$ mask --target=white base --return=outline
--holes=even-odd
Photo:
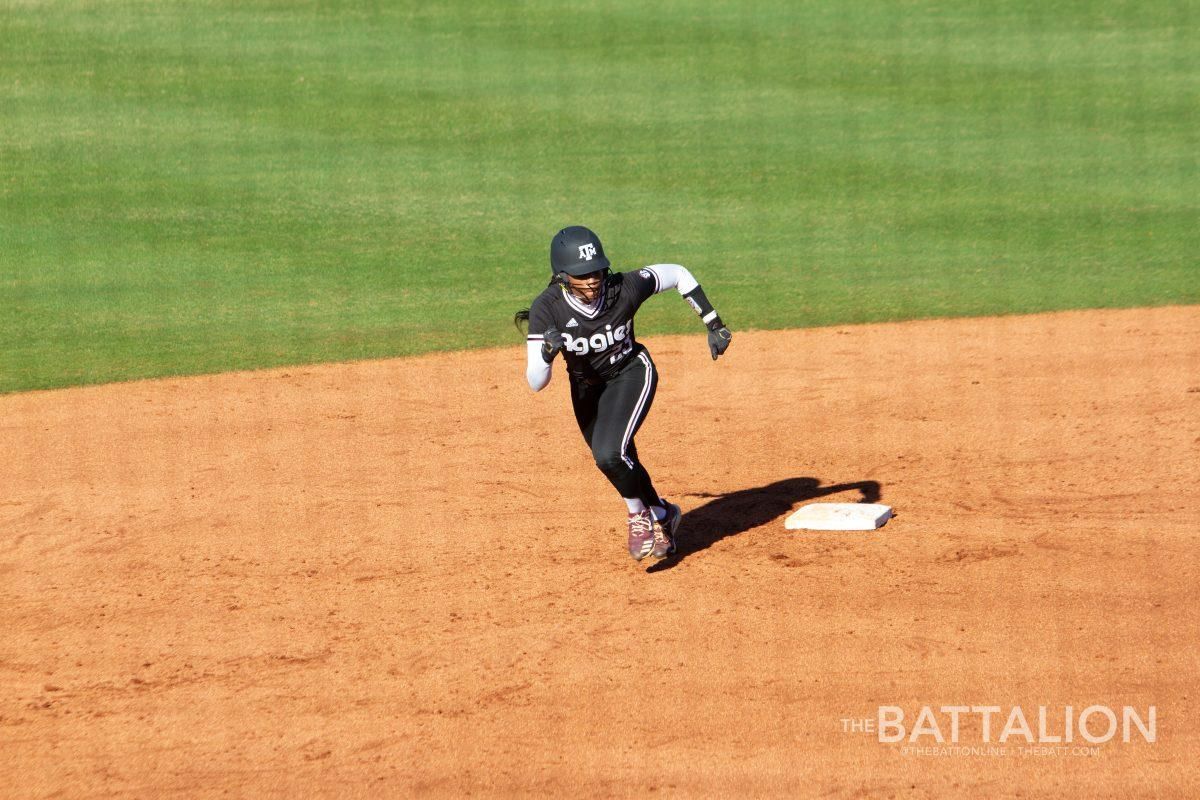
[[[880,504],[850,503],[813,503],[802,507],[787,518],[785,525],[787,529],[830,530],[840,531],[873,530],[882,526],[892,515],[891,507]]]

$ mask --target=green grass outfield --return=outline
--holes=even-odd
[[[921,317],[1200,302],[1200,16],[1191,2],[721,1],[505,2],[133,2],[0,0],[0,392],[156,376],[516,343],[510,317],[545,285],[549,237],[564,224],[587,224],[598,231],[618,269],[671,260],[691,267],[734,331]],[[649,303],[639,317],[640,333],[701,331],[686,305],[673,295]]]

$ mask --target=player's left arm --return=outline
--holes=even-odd
[[[685,267],[675,264],[654,264],[646,267],[638,273],[645,279],[652,279],[655,283],[654,294],[675,288],[702,320],[708,329],[708,342],[711,355],[714,361],[727,350],[732,337],[731,332],[723,322],[696,279]]]

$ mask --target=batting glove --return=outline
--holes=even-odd
[[[731,332],[721,321],[718,316],[710,323],[708,337],[708,344],[713,361],[726,352],[732,338]]]
[[[545,331],[543,337],[543,342],[541,348],[541,354],[545,362],[550,365],[556,356],[564,348],[564,335],[554,328],[550,328]]]

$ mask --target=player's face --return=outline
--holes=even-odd
[[[603,277],[603,270],[578,277],[567,275],[568,287],[573,295],[589,304],[594,303],[599,295]]]

